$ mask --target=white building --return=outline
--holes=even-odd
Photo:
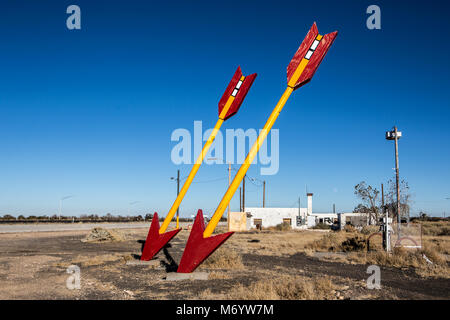
[[[286,223],[290,224],[292,229],[304,229],[314,227],[316,224],[323,223],[330,225],[335,224],[341,228],[345,225],[349,217],[360,216],[365,215],[360,213],[313,213],[312,208],[312,193],[307,193],[307,208],[259,208],[251,207],[245,208],[247,215],[247,229],[257,228],[259,226],[264,228],[273,227],[279,224]]]

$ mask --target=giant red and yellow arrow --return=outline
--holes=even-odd
[[[242,74],[241,68],[238,67],[225,92],[219,102],[219,118],[213,130],[191,170],[184,184],[161,226],[159,226],[158,214],[154,214],[148,235],[141,256],[141,260],[151,260],[180,230],[177,218],[177,229],[167,232],[166,231],[189,188],[220,128],[225,121],[237,113],[257,75],[256,73],[245,77]]]
[[[230,232],[210,237],[221,218],[238,187],[245,175],[260,148],[291,94],[296,89],[310,81],[334,40],[337,35],[337,32],[330,33],[323,36],[319,35],[315,22],[289,64],[287,70],[287,87],[271,114],[247,156],[219,204],[208,225],[204,228],[203,216],[197,215],[195,222],[179,265],[177,272],[188,273],[193,271],[228,238],[233,234]]]

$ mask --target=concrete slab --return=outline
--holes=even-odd
[[[209,276],[209,272],[201,272],[183,273],[171,272],[173,273],[168,273],[165,279],[167,281],[173,281],[192,280],[208,280]]]
[[[159,267],[160,265],[160,260],[151,260],[147,261],[135,260],[130,260],[126,262],[126,265],[140,265],[144,266]]]

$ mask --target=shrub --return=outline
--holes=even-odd
[[[325,223],[319,223],[315,225],[312,229],[331,229],[331,226]]]
[[[364,226],[361,230],[360,232],[365,235],[369,235],[375,233],[380,232],[380,227],[375,225],[371,225],[367,226]]]
[[[287,231],[291,230],[291,224],[284,222],[275,226],[276,230],[281,231]]]
[[[347,232],[352,233],[357,232],[356,228],[350,224],[346,224],[344,227],[344,231]]]

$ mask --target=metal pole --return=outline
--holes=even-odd
[[[242,192],[243,190],[242,197],[242,212],[245,212],[245,181],[246,175],[244,175],[243,183]]]
[[[229,177],[228,176],[229,180],[228,178],[229,185],[230,187],[231,181],[231,162],[227,163],[229,164],[228,169],[228,175]],[[228,204],[228,221],[230,217],[230,204]]]
[[[397,202],[396,207],[397,205],[397,211],[398,233],[398,237],[400,237],[400,225],[401,221],[400,216],[400,200],[399,181],[399,167],[398,148],[397,128],[398,127],[394,126],[395,140],[395,155],[396,175],[396,184]]]
[[[240,212],[242,212],[242,189],[240,186],[239,190],[240,200]]]
[[[265,208],[265,187],[266,183],[264,179],[263,184],[263,208]]]
[[[177,170],[177,197],[179,196],[180,180],[180,170]],[[177,209],[176,223],[176,227],[178,230],[179,226],[179,205]]]
[[[336,213],[335,206],[335,204],[333,204],[333,213]]]

